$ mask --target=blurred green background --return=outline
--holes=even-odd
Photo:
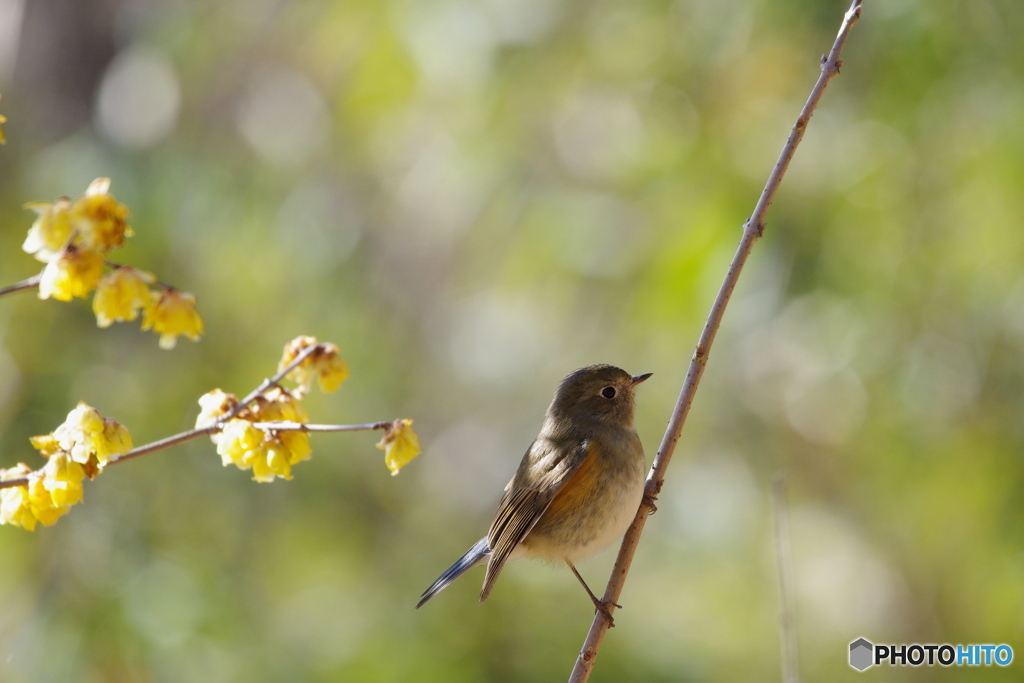
[[[257,485],[198,441],[114,468],[86,487],[86,501],[50,529],[0,528],[0,681],[549,681],[567,678],[593,612],[569,571],[533,563],[510,564],[487,603],[476,605],[482,572],[475,571],[416,612],[418,594],[486,530],[502,488],[537,430],[556,383],[576,366],[603,361],[654,375],[639,394],[637,425],[650,458],[656,449],[705,316],[754,202],[839,26],[846,0],[216,0],[0,0],[0,108],[10,142],[0,150],[0,285],[29,277],[41,267],[19,248],[33,217],[21,204],[81,193],[96,176],[110,176],[138,234],[115,256],[197,295],[207,334],[168,353],[132,322],[100,331],[87,302],[58,303],[23,293],[0,300],[0,466],[40,462],[26,438],[53,430],[80,399],[126,424],[139,444],[191,427],[200,395],[216,386],[242,395],[274,370],[283,343],[302,333],[340,344],[353,376],[337,394],[307,400],[314,421],[340,423],[412,417],[425,454],[392,479],[368,433],[313,436],[314,459],[296,468],[294,481]],[[1017,0],[869,1],[844,54],[847,62],[813,120],[729,309],[655,515],[649,522],[593,681],[779,681],[778,599],[768,491],[776,473],[789,481],[803,674],[808,681],[1020,680],[1019,669],[849,669],[848,642],[1010,643],[1024,656],[1024,236],[1024,5]],[[592,585],[604,585],[613,551],[580,567]]]

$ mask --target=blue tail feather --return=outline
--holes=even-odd
[[[417,609],[470,568],[486,560],[490,553],[486,536],[475,544],[458,560],[439,577],[422,595],[416,606]]]

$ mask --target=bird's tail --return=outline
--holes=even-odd
[[[439,577],[422,595],[416,606],[417,609],[446,587],[470,568],[486,560],[490,553],[487,537],[483,537],[475,544],[458,560]]]

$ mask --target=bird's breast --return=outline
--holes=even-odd
[[[560,560],[567,557],[574,562],[594,555],[603,550],[622,535],[633,519],[642,498],[645,462],[639,441],[634,432],[622,443],[613,444],[614,450],[602,452],[593,448],[567,482],[562,487],[536,525],[521,545],[523,556]]]

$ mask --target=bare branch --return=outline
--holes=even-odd
[[[37,288],[39,286],[41,279],[41,273],[3,288],[0,288],[0,296],[27,289]]]
[[[252,423],[253,427],[266,431],[290,431],[313,432],[345,432],[384,429],[389,429],[393,423],[388,421],[349,425],[310,424],[286,421],[275,421],[273,422],[260,422]]]
[[[751,216],[744,224],[742,237],[701,334],[660,446],[647,478],[644,498],[631,525],[625,535],[603,597],[606,603],[617,603],[648,515],[654,510],[654,502],[663,485],[665,474],[692,403],[726,307],[754,243],[763,233],[765,218],[776,193],[825,88],[841,67],[840,53],[852,28],[860,17],[862,0],[853,0],[829,54],[822,58],[821,73],[793,127]],[[610,622],[603,613],[597,612],[569,679],[570,683],[581,683],[588,680]]]

